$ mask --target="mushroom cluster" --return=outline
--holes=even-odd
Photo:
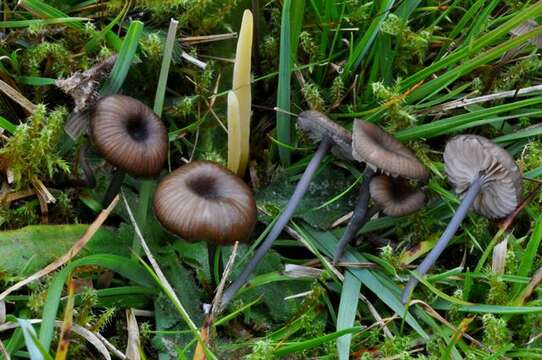
[[[410,185],[408,180],[413,180],[425,183],[430,175],[423,165],[409,149],[392,136],[376,125],[362,120],[354,120],[352,143],[352,152],[353,158],[366,164],[366,168],[364,172],[364,180],[360,189],[358,200],[351,219],[340,240],[335,251],[334,262],[339,262],[346,246],[369,218],[368,203],[370,195],[375,203],[387,216],[403,216],[414,212],[423,206],[425,199],[423,191]],[[376,175],[376,171],[384,174]]]
[[[298,126],[316,143],[320,143],[311,160],[305,170],[285,208],[276,221],[274,225],[249,262],[229,288],[225,290],[222,300],[222,307],[229,303],[240,288],[244,285],[259,262],[271,247],[291,218],[296,210],[321,162],[330,149],[335,156],[351,159],[352,149],[352,138],[349,132],[329,119],[323,114],[319,112],[310,110],[302,112],[298,116]]]

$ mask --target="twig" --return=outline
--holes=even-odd
[[[66,263],[78,254],[79,252],[93,236],[107,218],[118,202],[119,200],[118,194],[106,209],[101,212],[96,219],[87,229],[81,238],[62,256],[44,268],[24,279],[18,282],[4,291],[0,295],[0,301],[5,299],[9,294],[46,275],[57,269]]]

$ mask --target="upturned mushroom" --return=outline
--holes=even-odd
[[[90,132],[92,140],[97,150],[108,162],[117,168],[103,201],[105,207],[118,192],[122,183],[125,173],[138,177],[151,178],[158,176],[167,156],[168,143],[167,130],[161,120],[148,106],[133,98],[122,95],[113,95],[101,99],[96,103],[91,112],[90,123]]]
[[[424,276],[436,261],[456,232],[471,206],[481,215],[491,219],[502,218],[513,212],[520,202],[522,188],[520,171],[511,155],[502,148],[484,137],[473,135],[458,135],[447,143],[444,154],[445,171],[456,192],[462,200],[450,222],[432,250],[419,265],[416,270],[419,276]],[[410,294],[419,281],[416,277],[410,277],[402,295],[403,304],[407,302]]]
[[[370,184],[370,193],[373,200],[382,210],[387,216],[404,216],[413,213],[421,208],[425,202],[425,194],[421,189],[411,186],[406,178],[395,178],[385,175],[378,175],[373,178]]]
[[[307,190],[312,178],[325,155],[331,150],[337,156],[351,159],[352,149],[351,145],[352,141],[351,134],[346,130],[326,117],[325,115],[319,112],[310,110],[302,112],[298,116],[298,126],[302,130],[315,142],[319,142],[319,145],[311,160],[307,166],[284,210],[278,218],[267,236],[236,280],[232,284],[223,294],[222,303],[222,307],[230,302],[236,293],[246,282],[254,269],[261,259],[267,252],[293,215],[300,201]]]
[[[212,275],[214,252],[216,246],[233,244],[237,241],[242,242],[247,242],[256,223],[256,205],[252,192],[242,179],[226,168],[218,164],[208,161],[194,161],[177,169],[162,179],[157,188],[154,195],[153,205],[155,214],[160,223],[170,232],[189,242],[206,241],[208,245],[209,255],[209,263]]]
[[[339,262],[346,246],[368,219],[368,204],[370,187],[374,188],[371,194],[376,203],[381,206],[386,214],[392,215],[391,200],[396,200],[395,216],[405,215],[411,213],[406,210],[416,211],[423,203],[423,198],[419,207],[412,206],[413,204],[397,207],[398,203],[403,203],[407,198],[399,198],[394,191],[397,185],[402,184],[401,180],[393,180],[383,189],[383,178],[378,177],[377,182],[373,185],[375,173],[379,171],[389,175],[394,178],[399,177],[424,182],[428,179],[429,173],[423,165],[409,149],[392,136],[376,125],[362,120],[355,120],[353,130],[352,155],[357,161],[366,163],[366,169],[364,173],[364,180],[360,189],[358,200],[351,219],[337,246],[333,262]],[[415,195],[419,203],[421,190],[416,190]]]

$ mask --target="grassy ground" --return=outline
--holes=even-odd
[[[222,359],[360,359],[461,359],[542,358],[542,257],[539,248],[542,237],[540,178],[542,171],[541,119],[542,97],[540,92],[542,28],[536,21],[542,14],[542,3],[516,0],[376,0],[197,1],[193,0],[89,1],[25,0],[0,2],[0,108],[2,186],[0,196],[0,277],[3,292],[0,297],[0,357],[41,359],[101,359],[106,353],[115,358],[148,359],[202,359],[197,343],[207,342],[206,357]],[[192,159],[227,161],[226,92],[230,88],[240,16],[246,7],[254,10],[256,29],[253,55],[251,161],[245,179],[256,193],[259,215],[251,246],[239,246],[231,277],[236,276],[285,204],[315,147],[295,126],[295,117],[289,115],[309,108],[319,110],[350,130],[354,117],[374,121],[412,148],[433,174],[425,189],[428,201],[423,209],[403,219],[378,215],[365,226],[346,254],[349,267],[331,265],[334,248],[347,223],[344,217],[353,209],[362,171],[360,164],[327,156],[296,215],[235,301],[206,327],[202,304],[211,302],[214,293],[204,243],[187,243],[162,230],[144,200],[157,183],[126,177],[121,199],[111,211],[101,212],[100,203],[111,177],[111,167],[96,153],[86,136],[76,136],[69,113],[84,109],[97,96],[119,93],[130,95],[152,106],[168,127],[170,143],[168,163],[161,176]],[[524,174],[522,210],[501,221],[489,221],[472,211],[440,260],[416,289],[409,307],[403,307],[398,296],[411,271],[432,247],[459,203],[443,172],[442,153],[447,139],[458,133],[475,133],[492,139],[513,155]],[[140,240],[133,231],[136,222],[166,278],[157,276],[147,257],[139,258],[130,250]],[[163,56],[170,17],[180,21],[171,57]],[[8,288],[55,261],[58,266],[11,292]],[[103,67],[72,84],[55,82],[98,64]],[[92,237],[74,259],[62,258],[73,244]],[[84,163],[88,163],[98,182],[92,189],[85,181]],[[222,250],[223,261],[230,259],[231,246]],[[159,73],[171,60],[170,71]]]

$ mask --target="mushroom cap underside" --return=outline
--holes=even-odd
[[[162,225],[171,232],[190,242],[203,240],[220,245],[232,244],[237,241],[247,242],[256,222],[256,204],[250,188],[236,175],[221,165],[208,161],[194,161],[177,169],[165,177],[159,184],[156,190],[153,203],[156,216]]]
[[[341,158],[352,160],[352,137],[351,133],[341,126],[331,120],[325,115],[317,111],[311,110],[304,111],[298,115],[297,123],[300,129],[308,135],[313,142],[320,142],[325,137],[329,138],[333,141],[332,150],[333,154]]]
[[[353,126],[353,141],[352,146],[354,159],[365,163],[373,169],[380,169],[381,171],[394,177],[399,176],[421,181],[426,181],[430,175],[424,166],[410,150],[392,136],[376,125],[365,121],[356,119]]]
[[[370,187],[370,193],[373,200],[377,205],[381,207],[383,212],[387,215],[392,216],[402,216],[410,214],[420,209],[425,204],[425,194],[421,189],[412,187],[405,178],[395,178],[384,175],[378,175],[371,180]]]
[[[130,97],[121,95],[114,95],[100,99],[92,110],[90,120],[90,131],[93,142],[100,154],[111,164],[132,175],[150,178],[158,176],[167,156],[168,142],[167,129],[157,115],[147,106],[143,103]]]
[[[476,135],[460,135],[453,138],[447,143],[444,153],[445,171],[457,194],[462,197],[466,194],[472,181],[478,176],[482,176],[482,184],[480,192],[474,201],[473,206],[477,212],[489,218],[502,218],[513,212],[520,202],[522,187],[522,175],[513,158],[507,151],[486,138]]]

